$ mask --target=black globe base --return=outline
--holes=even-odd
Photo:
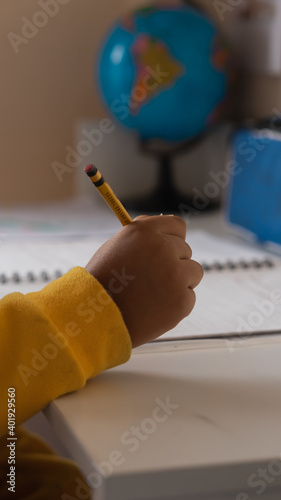
[[[154,192],[150,195],[142,199],[121,200],[128,209],[135,212],[145,214],[177,214],[183,216],[189,214],[196,214],[218,208],[220,203],[212,199],[207,199],[203,193],[201,197],[197,195],[189,196],[179,193],[174,185],[173,172],[173,160],[175,155],[182,151],[191,151],[197,145],[199,145],[206,136],[206,132],[201,135],[187,141],[176,144],[171,144],[164,141],[142,140],[140,142],[142,152],[155,156],[159,165],[157,186]]]

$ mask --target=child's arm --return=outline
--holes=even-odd
[[[122,317],[115,303],[107,295],[101,285],[84,268],[75,268],[63,277],[46,286],[42,291],[24,295],[16,293],[7,296],[0,301],[0,367],[1,372],[0,383],[0,436],[7,431],[8,388],[15,388],[16,410],[16,425],[20,424],[35,414],[52,400],[63,394],[83,387],[86,380],[111,367],[129,360],[131,349],[131,341]]]
[[[177,217],[149,217],[139,219],[126,227],[99,249],[88,265],[87,270],[77,267],[39,292],[25,295],[18,293],[9,295],[0,301],[0,364],[1,368],[0,387],[1,400],[0,435],[7,433],[7,415],[5,410],[7,406],[8,388],[16,388],[16,424],[20,424],[45,406],[48,402],[65,393],[81,388],[88,379],[109,368],[125,362],[130,358],[131,346],[139,345],[160,335],[174,326],[191,311],[195,301],[193,289],[199,282],[202,276],[201,266],[190,260],[190,249],[184,241],[186,225]]]

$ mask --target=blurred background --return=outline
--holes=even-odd
[[[71,199],[84,189],[84,177],[75,168],[63,174],[63,179],[58,179],[53,167],[54,161],[65,165],[67,147],[75,148],[85,126],[92,128],[108,115],[99,95],[93,72],[93,68],[102,39],[116,20],[127,11],[145,3],[134,0],[115,0],[110,3],[99,0],[84,0],[80,2],[73,0],[50,1],[28,0],[18,2],[3,0],[0,5],[1,53],[0,129],[1,133],[0,164],[1,171],[0,202],[2,207]],[[273,109],[281,109],[281,59],[280,24],[276,27],[276,12],[273,17],[270,8],[277,4],[272,0],[243,0],[236,2],[225,0],[193,0],[193,4],[203,8],[228,37],[239,59],[239,89],[237,89],[234,110],[236,117],[256,119],[272,116]],[[156,163],[149,155],[142,159],[147,167],[145,179],[140,169],[130,170],[130,165],[138,161],[138,153],[133,139],[127,135],[128,147],[125,155],[118,133],[124,134],[123,129],[112,135],[111,140],[96,147],[91,161],[106,159],[105,171],[118,194],[127,197],[128,191],[137,196],[151,190],[156,178]],[[175,178],[180,188],[187,191],[196,185],[199,189],[206,176],[205,168],[216,168],[210,163],[213,152],[213,162],[217,168],[221,168],[220,162],[224,161],[223,149],[225,145],[224,130],[207,141],[205,148],[201,145],[197,152],[196,163],[201,162],[201,168],[184,168],[186,161],[184,156],[177,158],[175,165]],[[119,156],[124,168],[122,185],[117,184],[116,161]],[[42,10],[42,5],[49,9],[46,19],[37,13]],[[36,28],[28,23],[35,19],[40,28]],[[128,186],[125,180],[126,167],[129,175]],[[243,23],[241,28],[241,10],[243,6]],[[193,155],[189,161],[195,162]]]

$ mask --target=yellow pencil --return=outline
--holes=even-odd
[[[85,169],[86,174],[89,176],[91,180],[98,190],[111,209],[123,225],[124,226],[132,222],[132,219],[112,190],[108,184],[104,180],[101,174],[98,170],[94,165],[88,165]]]

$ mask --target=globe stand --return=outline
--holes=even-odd
[[[199,213],[201,209],[194,205],[194,197],[181,194],[174,185],[172,170],[173,170],[173,161],[175,156],[183,151],[191,151],[195,146],[200,145],[207,135],[207,131],[187,141],[183,141],[175,143],[171,143],[160,140],[140,139],[140,147],[142,152],[156,156],[159,166],[158,181],[157,186],[152,194],[142,199],[130,200],[124,202],[127,208],[131,210],[143,213],[178,213],[182,215],[188,213]],[[209,200],[208,206],[204,209],[213,209],[218,207],[219,203],[213,200]]]

